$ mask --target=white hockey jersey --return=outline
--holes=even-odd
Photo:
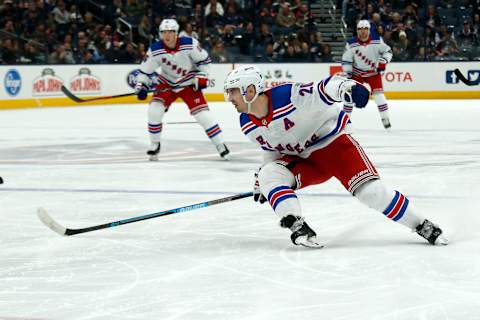
[[[392,58],[392,49],[386,44],[383,41],[378,35],[370,35],[369,39],[365,42],[361,42],[356,36],[347,42],[345,51],[342,57],[342,64],[343,72],[364,77],[369,77],[378,73],[377,71],[378,61],[380,58],[384,59],[388,64]]]
[[[299,83],[289,83],[274,87],[264,93],[269,96],[269,114],[261,120],[245,112],[240,115],[241,131],[253,142],[259,144],[264,151],[264,164],[273,161],[284,155],[293,155],[306,158],[314,151],[326,146],[335,139],[338,135],[343,134],[350,121],[348,116],[336,103],[341,101],[339,90],[342,83],[350,80],[335,75],[318,82],[305,84]]]
[[[209,64],[212,63],[207,51],[202,48],[197,40],[189,37],[178,37],[175,49],[168,49],[161,40],[152,44],[149,49],[144,60],[140,66],[140,72],[137,77],[137,82],[149,84],[149,76],[156,71],[158,75],[159,82],[181,87],[187,86],[193,84],[194,77],[199,73],[208,77]]]

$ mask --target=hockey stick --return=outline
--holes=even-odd
[[[456,75],[459,80],[468,86],[472,86],[477,85],[477,83],[473,81],[467,79],[461,72],[458,68],[454,70],[454,74]]]
[[[138,93],[134,92],[107,96],[88,98],[83,99],[75,95],[62,84],[61,90],[65,95],[73,101],[79,103],[89,102],[96,101],[112,99],[135,95]],[[161,91],[175,89],[183,87],[183,86],[178,85],[188,77],[190,77],[192,73],[190,73],[178,79],[172,83],[162,83],[158,84],[155,88],[148,91],[148,93],[156,92]],[[193,73],[196,74],[198,73]]]
[[[70,91],[63,85],[61,87],[61,91],[69,98],[74,101],[78,103],[90,102],[95,101],[105,100],[124,97],[136,95],[137,93],[134,92],[115,95],[97,97],[89,98],[82,99],[75,95]],[[150,90],[148,91],[149,93],[158,91],[156,89],[154,90]]]
[[[114,227],[121,225],[168,215],[189,211],[236,200],[252,196],[253,192],[248,192],[246,193],[242,193],[227,197],[209,201],[198,203],[164,211],[141,215],[135,217],[102,224],[84,228],[76,229],[65,228],[54,220],[43,208],[38,208],[37,214],[40,220],[49,228],[55,232],[63,236],[67,236],[94,231],[96,230]]]

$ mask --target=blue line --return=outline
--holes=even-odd
[[[5,188],[0,185],[0,192],[34,192],[57,193],[114,193],[137,194],[159,194],[182,195],[234,195],[240,193],[237,191],[201,191],[187,190],[183,191],[177,190],[138,190],[116,189],[79,189],[57,188]],[[296,191],[297,195],[312,197],[336,197],[349,198],[353,196],[345,191],[345,193],[317,193],[319,192],[311,193],[304,193],[301,191]],[[463,198],[458,196],[434,195],[409,195],[409,198],[436,199],[458,199]]]

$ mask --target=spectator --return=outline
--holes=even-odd
[[[410,44],[405,31],[400,31],[399,34],[399,38],[397,42],[396,40],[392,48],[393,54],[395,58],[395,60],[400,61],[407,61],[413,58],[413,53],[412,55]]]
[[[184,30],[182,30],[179,34],[180,37],[185,36],[194,38],[197,40],[199,40],[199,36],[197,32],[193,30],[193,27],[191,23],[187,23],[185,26]]]
[[[416,23],[418,22],[418,17],[413,5],[410,4],[405,7],[405,10],[403,14],[403,23],[406,24],[410,21]]]
[[[59,0],[56,5],[52,12],[54,17],[54,19],[57,24],[59,31],[60,29],[63,34],[67,31],[68,26],[70,22],[71,13],[67,10],[65,2],[63,0]]]
[[[238,40],[237,39],[241,55],[242,54],[247,55],[251,54],[251,48],[253,44],[254,36],[254,29],[253,24],[252,22],[248,22],[242,32]]]
[[[436,10],[435,6],[433,4],[429,4],[431,5],[428,5],[426,15],[421,20],[421,24],[424,25],[428,25],[432,27],[439,27],[441,24],[441,19]]]
[[[277,14],[275,10],[273,8],[272,1],[270,0],[265,0],[259,9],[259,14],[260,20],[259,18],[259,23],[265,23],[270,26],[274,26],[276,22],[276,18]]]
[[[217,10],[218,6],[213,6],[209,12],[206,16],[205,21],[205,26],[210,30],[208,31],[214,32],[214,30],[224,25],[223,18],[223,16],[218,13]]]
[[[321,48],[322,50],[321,58],[321,62],[333,62],[333,58],[332,54],[331,47],[328,43],[324,43]]]
[[[224,21],[226,25],[231,25],[236,26],[240,25],[244,18],[243,18],[238,9],[234,4],[228,4],[226,8],[226,13],[224,16]]]
[[[45,55],[37,50],[37,48],[30,42],[26,42],[24,46],[23,54],[20,57],[18,62],[20,63],[33,64],[39,64],[46,63]]]
[[[257,62],[266,62],[268,63],[275,62],[277,61],[276,52],[275,54],[273,43],[267,43],[266,45],[263,53],[259,55],[258,59],[257,57]]]
[[[150,32],[151,32],[152,28],[149,17],[147,15],[143,15],[138,26],[138,34],[142,41],[143,42],[150,43],[152,39],[152,36]]]
[[[139,25],[140,19],[143,15],[145,11],[145,7],[140,3],[136,0],[127,0],[127,3],[123,9],[123,18],[124,18],[135,27]]]
[[[263,22],[260,26],[260,31],[257,36],[255,40],[256,44],[264,48],[268,43],[273,43],[275,38],[273,34],[271,33],[268,25],[264,23]]]
[[[463,26],[462,30],[458,36],[457,37],[459,46],[470,50],[473,45],[477,44],[477,34],[473,33],[470,27],[470,24],[468,20],[464,20],[463,22]]]
[[[219,40],[220,41],[217,41],[213,47],[210,52],[210,56],[213,62],[220,63],[226,63],[230,61],[229,54],[225,51],[225,47],[223,41]]]
[[[282,57],[282,62],[287,63],[298,62],[299,60],[299,58],[296,53],[295,50],[294,46],[291,44],[290,43],[287,47],[285,52]]]
[[[141,61],[136,50],[134,46],[131,42],[127,42],[125,46],[125,58],[124,63],[137,64],[141,62]]]
[[[51,64],[75,64],[75,59],[74,61],[73,55],[71,51],[67,51],[64,45],[60,44],[56,46],[55,51],[51,53],[48,59],[48,63]]]
[[[224,10],[222,5],[216,0],[210,0],[208,4],[205,7],[205,11],[204,15],[207,16],[211,13],[213,7],[215,10],[218,14],[218,15],[223,16],[224,14]]]
[[[480,34],[480,14],[475,14],[472,28],[472,32],[477,35]]]
[[[304,62],[311,62],[313,61],[310,53],[310,48],[307,42],[302,42],[301,45],[301,61]]]
[[[222,38],[225,46],[229,47],[230,46],[234,46],[236,45],[235,38],[235,33],[234,28],[232,25],[226,24],[223,30],[223,36]]]
[[[118,40],[114,40],[112,45],[110,49],[107,51],[105,56],[107,63],[126,63],[127,59],[126,55],[124,50],[121,49],[121,44]]]
[[[276,19],[276,22],[282,33],[287,33],[291,32],[291,28],[292,28],[296,21],[295,17],[293,13],[290,9],[290,5],[288,3],[284,3],[286,4],[282,5]]]
[[[16,51],[15,44],[12,39],[6,38],[8,39],[4,39],[1,45],[1,53],[0,57],[3,63],[6,64],[14,64],[16,61]]]
[[[87,50],[85,51],[84,51],[82,59],[80,61],[81,64],[95,64],[96,62],[93,57],[93,50]]]
[[[15,34],[16,32],[13,21],[9,19],[9,20],[6,21],[4,26],[1,30],[7,33]]]
[[[457,43],[452,37],[452,34],[453,30],[451,29],[447,29],[442,40],[438,43],[436,50],[437,55],[439,58],[439,60],[443,60],[443,58],[450,59],[454,59],[456,58],[459,51]]]

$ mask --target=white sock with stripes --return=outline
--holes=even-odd
[[[367,182],[356,190],[354,195],[363,203],[371,208],[383,213],[386,217],[403,225],[411,229],[415,229],[425,218],[418,215],[412,207],[407,197],[397,191],[394,191],[386,187],[380,179],[376,179]]]
[[[199,112],[194,114],[193,115],[196,120],[204,129],[207,135],[211,140],[214,145],[218,145],[223,143],[222,132],[217,122],[213,118],[209,110],[203,110]]]
[[[381,117],[381,119],[387,119],[389,118],[388,107],[387,101],[385,96],[383,92],[377,92],[373,94],[374,99]]]
[[[288,215],[301,216],[301,209],[299,201],[291,186],[295,185],[295,179],[291,171],[282,165],[272,162],[265,165],[259,172],[258,179],[261,192],[266,197],[274,211],[280,218],[282,218]]]
[[[163,117],[165,113],[165,108],[162,102],[156,100],[152,100],[149,104],[148,109],[148,129],[151,142],[160,142],[161,137],[161,133],[163,129],[163,125],[162,123]]]

